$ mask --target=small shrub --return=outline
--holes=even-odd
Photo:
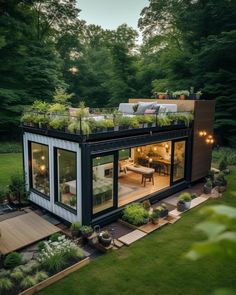
[[[126,221],[134,225],[142,225],[144,222],[147,217],[148,219],[148,212],[144,209],[142,205],[137,203],[135,203],[130,205],[125,208],[124,213],[122,218]]]
[[[184,193],[181,193],[178,199],[180,202],[180,200],[186,202],[188,202],[192,200],[191,195],[191,194],[187,192],[182,192]]]
[[[38,272],[37,272],[34,277],[37,284],[38,283],[39,283],[44,280],[48,278],[48,274],[46,272],[42,271]]]
[[[25,275],[23,271],[19,268],[15,268],[13,271],[13,272],[10,273],[10,276],[13,280],[20,281],[24,278]]]
[[[73,230],[77,230],[75,231],[80,230],[81,226],[81,223],[78,221],[74,222],[71,224],[71,225],[70,229]]]
[[[12,269],[16,267],[17,266],[21,265],[23,263],[22,256],[20,253],[16,252],[11,252],[13,253],[8,254],[4,260],[4,266],[7,268]]]
[[[219,166],[219,170],[222,171],[226,170],[227,168],[228,163],[227,162],[227,158],[225,155],[221,161],[220,160]]]
[[[212,181],[209,179],[208,179],[205,185],[207,188],[212,188]]]
[[[31,287],[35,285],[36,285],[37,282],[36,281],[34,277],[29,275],[27,276],[25,276],[21,282],[21,284],[20,284],[22,288],[26,289]]]
[[[55,233],[51,235],[50,238],[51,241],[54,242],[58,241],[58,240],[61,235],[61,233]]]
[[[151,215],[151,218],[154,219],[158,219],[160,216],[160,211],[156,209],[154,209]]]
[[[80,230],[82,234],[86,234],[92,232],[93,230],[91,226],[89,226],[83,225],[85,226],[81,226]]]
[[[45,242],[44,241],[40,241],[37,246],[39,252],[41,252],[44,248],[45,250]]]
[[[208,174],[207,178],[209,178],[213,183],[215,176],[215,172],[211,170],[208,172]]]
[[[10,273],[10,271],[8,270],[2,269],[0,272],[0,278],[3,278],[9,275]]]
[[[11,280],[9,278],[3,277],[1,278],[0,279],[0,291],[8,291],[13,288],[13,284]]]
[[[151,206],[151,205],[149,200],[145,200],[143,203],[143,206],[145,210],[149,210]]]

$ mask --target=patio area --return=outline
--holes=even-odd
[[[34,243],[43,239],[61,230],[47,221],[35,213],[33,212],[29,212],[16,217],[11,218],[4,220],[0,222],[0,253],[4,254],[4,255],[9,253],[23,248]]]

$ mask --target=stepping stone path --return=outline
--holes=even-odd
[[[148,234],[143,232],[144,231],[138,230],[134,230],[134,231],[119,238],[118,239],[119,241],[128,246],[134,242],[142,238]]]

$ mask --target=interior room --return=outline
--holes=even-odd
[[[120,151],[119,156],[119,166],[118,195],[118,207],[122,206],[165,188],[170,186],[171,162],[171,141],[167,141],[160,143],[137,147],[126,150]],[[129,154],[125,158],[124,155],[128,150]]]

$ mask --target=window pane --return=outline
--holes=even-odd
[[[184,141],[178,141],[180,142],[175,142],[174,153],[174,171],[173,180],[176,181],[180,179],[184,178],[185,170],[185,148],[186,142]]]
[[[165,142],[156,143],[148,145],[135,147],[128,150],[119,150],[118,173],[118,206],[120,207],[132,202],[136,201],[142,198],[166,188],[170,185],[171,157],[171,144],[170,140]]]
[[[114,156],[112,155],[108,155],[110,156],[106,156],[93,158],[93,214],[97,213],[111,207],[113,207],[113,180]]]
[[[49,155],[48,151],[48,147],[49,146],[31,142],[32,162],[32,187],[36,190],[42,193],[46,196],[49,197],[49,159],[48,155]]]
[[[60,149],[57,149],[57,153],[58,173],[59,186],[58,189],[59,194],[58,197],[58,201],[74,209],[76,209],[77,205],[77,188],[76,173],[77,175],[76,166],[76,153],[74,152],[64,150]]]

